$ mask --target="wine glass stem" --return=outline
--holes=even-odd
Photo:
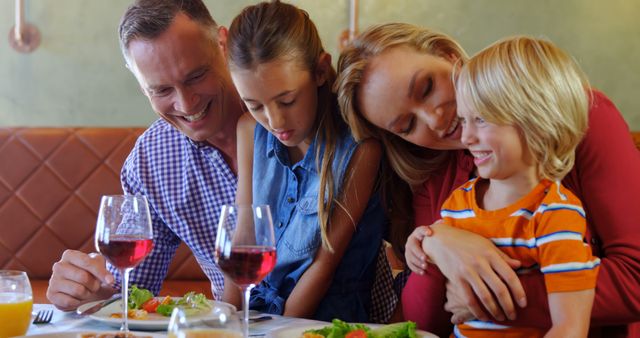
[[[122,280],[121,285],[122,298],[123,304],[122,308],[123,322],[121,329],[122,332],[127,333],[129,332],[128,327],[128,288],[129,274],[132,268],[126,268],[121,271]]]
[[[247,286],[242,288],[243,298],[242,300],[243,304],[243,333],[245,338],[249,338],[249,304],[252,285]]]

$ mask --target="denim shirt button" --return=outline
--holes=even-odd
[[[290,203],[294,203],[295,201],[296,200],[292,197],[287,197],[287,202]]]
[[[278,222],[277,227],[280,228],[283,226],[283,222]]]

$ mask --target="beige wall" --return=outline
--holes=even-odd
[[[13,0],[0,0],[0,126],[67,126],[80,125],[103,126],[145,126],[155,118],[146,100],[140,93],[133,78],[124,67],[118,48],[116,31],[119,18],[130,0],[26,0],[27,20],[36,24],[42,33],[42,45],[33,54],[19,54],[10,48],[6,39],[13,20]],[[575,56],[589,76],[592,83],[612,98],[633,130],[640,130],[640,103],[637,92],[640,88],[640,26],[636,18],[640,10],[640,1],[616,0],[535,0],[360,0],[360,27],[391,21],[403,21],[436,28],[456,37],[470,54],[504,36],[521,33],[548,37]],[[317,25],[327,48],[336,57],[337,35],[348,26],[349,0],[293,0],[295,4],[307,10]],[[205,0],[219,24],[228,25],[241,8],[257,1],[239,0]]]

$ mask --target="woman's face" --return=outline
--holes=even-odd
[[[372,58],[365,73],[359,90],[357,103],[362,113],[367,120],[376,126],[397,135],[410,142],[423,147],[439,150],[461,149],[465,147],[460,140],[461,131],[456,112],[455,92],[451,76],[455,57],[448,59],[424,53],[407,46],[399,46],[391,48]]]

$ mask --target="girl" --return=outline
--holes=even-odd
[[[323,49],[316,28],[305,12],[291,5],[275,1],[247,7],[230,25],[228,41],[228,59],[233,81],[250,114],[242,117],[238,125],[238,144],[239,180],[236,200],[238,204],[269,204],[272,208],[276,234],[277,264],[273,271],[251,293],[250,308],[264,312],[325,320],[339,318],[348,321],[369,321],[368,312],[377,256],[381,244],[385,218],[375,188],[381,149],[377,142],[367,139],[358,144],[353,140],[337,109],[337,101],[331,89],[335,76],[330,57]],[[228,294],[236,288],[225,288],[226,299],[238,296]]]

